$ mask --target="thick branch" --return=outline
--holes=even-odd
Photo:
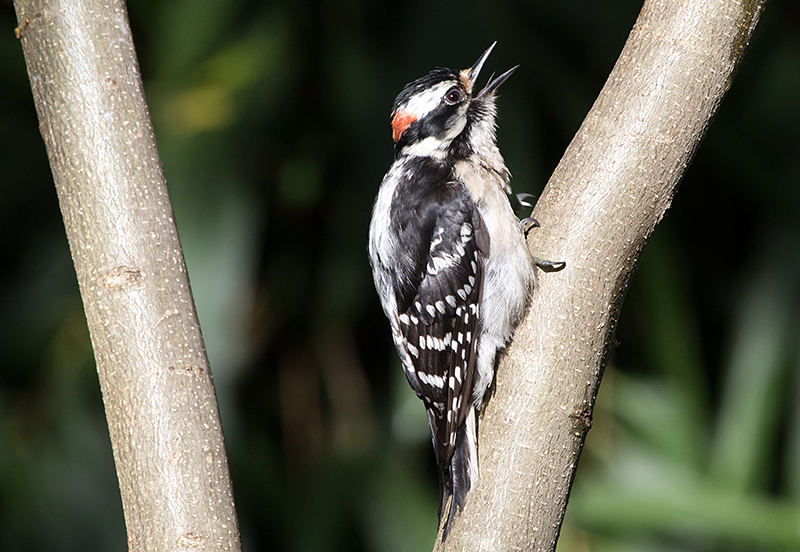
[[[237,522],[215,394],[142,86],[124,2],[120,0],[17,0],[18,32],[23,47],[42,132],[46,145],[90,329],[120,485],[131,551],[176,549],[233,550],[240,549]]]
[[[541,275],[531,308],[498,372],[496,393],[486,408],[479,433],[481,477],[445,545],[438,541],[435,550],[554,550],[577,462],[591,419],[591,412],[625,289],[648,237],[664,215],[684,171],[729,85],[763,7],[762,0],[647,0],[618,61],[600,95],[554,173],[533,213],[543,227],[533,232],[531,245],[537,256],[568,262],[564,272]]]

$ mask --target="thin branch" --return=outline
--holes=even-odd
[[[445,544],[437,540],[435,550],[522,550],[551,551],[555,548],[580,452],[591,421],[592,409],[625,290],[647,240],[669,206],[677,186],[727,89],[763,8],[763,0],[647,0],[603,90],[551,178],[533,213],[542,226],[531,234],[531,248],[539,257],[568,262],[564,272],[541,275],[531,308],[498,371],[496,393],[486,408],[479,431],[481,477]]]
[[[123,0],[17,0],[18,36],[22,43],[42,133],[48,152],[92,340],[122,496],[130,551],[192,548],[208,550],[240,550],[238,528],[216,398],[161,165],[144,96],[125,6]]]

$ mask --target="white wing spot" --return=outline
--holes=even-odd
[[[433,238],[431,242],[431,250],[437,246],[442,243],[443,239],[442,240],[443,231],[444,231],[443,227],[437,227],[434,232]]]

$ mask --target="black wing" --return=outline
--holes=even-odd
[[[470,401],[478,328],[479,305],[482,293],[484,259],[489,253],[489,236],[481,216],[462,184],[451,182],[438,190],[436,201],[426,201],[425,205],[433,206],[419,213],[414,224],[430,233],[430,239],[421,250],[406,252],[413,265],[406,283],[397,290],[398,320],[396,341],[405,365],[406,374],[412,387],[424,402],[427,410],[437,461],[440,466],[447,466],[452,458],[458,430],[471,406]]]

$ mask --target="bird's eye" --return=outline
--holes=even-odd
[[[456,88],[453,88],[446,93],[444,97],[444,101],[449,105],[453,105],[460,102],[462,99],[462,94],[460,90]]]

